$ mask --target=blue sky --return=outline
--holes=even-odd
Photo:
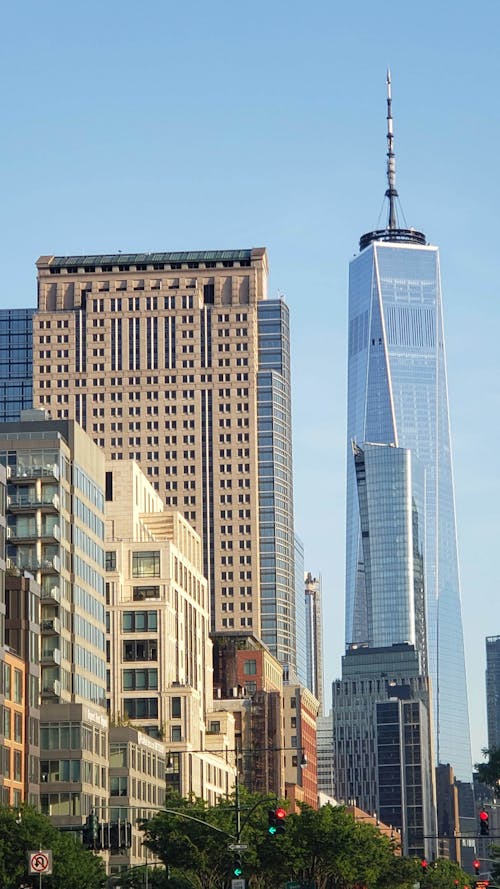
[[[424,0],[418,4],[309,2],[171,2],[19,1],[3,9],[1,184],[2,307],[36,304],[35,261],[39,255],[267,246],[271,268],[270,295],[284,294],[292,311],[296,526],[305,544],[307,568],[323,576],[327,684],[339,674],[343,640],[347,270],[360,234],[386,222],[380,214],[385,186],[385,71],[392,68],[398,187],[406,220],[440,246],[455,467],[464,620],[474,760],[485,745],[484,637],[500,633],[498,564],[500,487],[497,452],[500,433],[499,386],[500,285],[498,235],[500,125],[498,111],[500,5],[494,0],[465,4]]]

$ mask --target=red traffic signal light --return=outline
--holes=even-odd
[[[480,836],[489,836],[489,814],[484,810],[479,811],[480,829]]]
[[[426,859],[425,858],[421,860],[421,864],[422,872],[425,874],[427,871],[428,863]]]
[[[476,875],[480,873],[480,862],[478,859],[474,859],[472,863],[473,868]]]
[[[283,807],[279,807],[275,809],[275,815],[276,833],[284,833],[286,829],[285,821],[286,819],[286,811]]]

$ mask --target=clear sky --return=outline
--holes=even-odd
[[[474,761],[486,743],[484,669],[485,636],[500,634],[498,562],[500,483],[498,449],[500,428],[498,355],[500,350],[499,189],[500,120],[498,112],[500,5],[497,0],[477,0],[475,4],[422,0],[418,3],[324,2],[163,0],[80,2],[22,0],[4,5],[1,61],[2,115],[0,208],[2,213],[0,306],[34,306],[36,298],[35,262],[39,255],[231,248],[267,246],[271,269],[270,295],[284,294],[292,312],[296,526],[306,548],[306,568],[323,576],[327,687],[339,673],[343,641],[347,272],[361,233],[386,223],[380,215],[385,187],[385,72],[392,67],[397,183],[407,224],[425,232],[430,242],[440,245],[454,454],[464,623]]]

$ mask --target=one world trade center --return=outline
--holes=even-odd
[[[425,536],[424,565],[428,661],[433,693],[436,761],[451,764],[457,778],[470,783],[472,772],[460,594],[440,275],[438,247],[428,244],[424,234],[413,229],[399,227],[391,107],[391,82],[388,74],[387,196],[389,209],[387,227],[361,236],[359,253],[350,264],[349,293],[346,588],[346,644],[366,644],[368,637],[367,618],[369,607],[361,533],[359,507],[352,443],[384,443],[411,450],[425,470]]]

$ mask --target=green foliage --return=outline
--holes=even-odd
[[[489,854],[492,862],[491,865],[491,871],[493,882],[497,887],[499,885],[500,875],[500,846],[496,845],[491,845],[489,848]]]
[[[482,750],[483,757],[487,758],[487,762],[475,764],[475,769],[477,770],[480,782],[495,789],[497,788],[500,782],[500,748],[486,748]]]
[[[397,857],[391,840],[379,832],[375,826],[356,822],[343,806],[326,806],[316,811],[303,804],[300,814],[287,814],[285,834],[271,836],[268,831],[267,810],[276,804],[276,798],[247,794],[243,792],[240,799],[241,841],[249,847],[242,854],[243,876],[252,889],[278,889],[291,881],[300,885],[301,889],[388,889],[410,889],[420,876],[420,864]],[[170,797],[167,807],[175,812],[160,812],[144,823],[145,843],[170,871],[169,889],[177,889],[172,883],[182,876],[185,882],[179,889],[225,889],[232,876],[235,856],[228,848],[236,833],[236,817],[234,800],[211,807],[201,800],[185,800],[179,797]],[[440,889],[439,884],[429,883],[429,889]]]
[[[418,878],[421,885],[421,889],[464,889],[465,886],[471,886],[471,877],[455,862],[443,859],[440,859],[428,866],[426,875],[422,877],[420,861],[415,862],[417,870],[420,874]]]
[[[105,883],[105,868],[100,858],[85,850],[72,833],[60,833],[46,817],[38,813],[35,809],[26,806],[19,810],[0,806],[0,886],[4,889],[16,889],[23,880],[36,880],[36,877],[28,878],[28,852],[39,849],[52,849],[53,865],[53,875],[43,877],[43,889],[100,889]]]

